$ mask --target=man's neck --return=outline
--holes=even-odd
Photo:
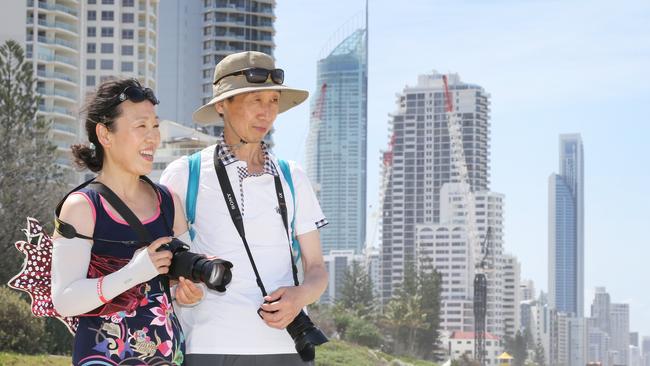
[[[261,144],[258,142],[247,142],[243,143],[241,138],[231,131],[225,130],[224,133],[224,139],[226,144],[230,147],[231,151],[237,159],[246,162],[249,167],[261,167],[264,163],[264,158]]]

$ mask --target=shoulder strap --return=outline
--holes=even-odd
[[[186,217],[188,222],[188,226],[191,239],[194,240],[195,235],[195,231],[192,226],[195,221],[196,206],[198,191],[200,174],[201,160],[201,152],[199,151],[189,156],[189,170],[188,183],[185,202],[186,204]]]
[[[112,190],[102,183],[94,181],[95,182],[89,183],[93,186],[92,188],[103,196],[108,202],[122,217],[137,234],[141,242],[146,242],[151,243],[153,240],[152,236],[133,212]]]
[[[281,171],[290,189],[291,194],[293,203],[293,216],[291,222],[291,228],[292,248],[295,258],[296,263],[300,258],[301,253],[300,250],[300,246],[295,234],[295,228],[296,206],[296,199],[294,187],[289,165],[287,161],[282,159],[278,159],[278,163]]]

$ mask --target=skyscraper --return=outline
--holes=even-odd
[[[156,74],[158,37],[158,6],[159,0],[123,0],[119,1],[109,0],[89,0],[85,7],[84,40],[81,67],[84,71],[85,78],[84,82],[85,90],[92,92],[98,84],[109,78],[120,76],[127,76],[137,78],[142,84],[155,90],[157,86],[156,82],[157,78]]]
[[[594,299],[591,306],[591,317],[593,320],[592,325],[609,334],[610,332],[610,322],[611,302],[609,293],[607,293],[605,287],[596,287],[595,292]]]
[[[356,254],[361,254],[365,243],[366,203],[367,97],[367,27],[357,29],[340,41],[325,58],[319,59],[317,67],[317,92],[312,100],[312,114],[306,148],[306,163],[308,176],[314,184],[318,198],[324,213],[331,224],[321,231],[321,239],[325,255],[332,250],[354,250]]]
[[[503,258],[503,304],[504,334],[510,337],[514,338],[521,325],[520,308],[521,294],[519,290],[521,266],[516,256],[507,254]]]
[[[209,0],[195,1],[168,0],[161,4],[161,17],[165,22],[165,27],[160,29],[161,37],[165,42],[160,43],[160,73],[166,77],[160,80],[160,99],[165,101],[159,112],[162,118],[175,120],[188,125],[193,125],[191,115],[194,110],[212,99],[212,85],[215,65],[227,55],[242,51],[258,51],[273,55],[275,44],[273,40],[275,15],[274,14],[275,0]]]
[[[435,224],[440,222],[441,203],[440,192],[443,184],[451,182],[452,166],[450,140],[445,109],[443,75],[434,71],[431,75],[419,75],[416,86],[407,86],[397,98],[397,109],[392,115],[392,162],[384,192],[382,227],[382,299],[385,303],[402,282],[405,265],[414,264],[416,256],[415,249],[416,224]],[[450,92],[454,102],[454,113],[461,118],[464,149],[471,191],[488,191],[489,179],[489,94],[480,86],[461,82],[458,74],[448,74]]]
[[[584,286],[583,275],[584,271],[583,190],[583,147],[581,138],[579,134],[560,135],[559,162],[560,174],[552,174],[549,179],[549,296],[550,307],[555,310],[580,317],[583,316],[584,300]]]
[[[612,303],[610,309],[610,346],[612,351],[614,351],[614,364],[621,365],[628,365],[628,354],[630,342],[629,330],[630,326],[629,304]]]
[[[641,343],[642,349],[642,354],[643,366],[650,366],[650,337],[646,336],[642,337],[642,345]]]
[[[138,78],[143,85],[155,88],[156,84],[158,0],[28,0],[24,2],[15,1],[5,8],[0,18],[0,38],[17,40],[24,45],[27,59],[32,62],[36,78],[36,90],[42,97],[38,110],[39,115],[52,122],[51,139],[57,147],[57,163],[64,168],[69,183],[73,183],[79,178],[71,168],[70,145],[86,138],[79,122],[79,110],[87,92],[93,90],[97,84],[109,77],[121,76]]]
[[[27,1],[27,9],[22,14],[26,54],[27,58],[32,60],[35,72],[37,92],[42,96],[37,113],[52,122],[51,129],[52,142],[57,145],[57,163],[65,169],[66,177],[72,184],[76,179],[76,175],[71,168],[72,164],[68,157],[70,153],[70,145],[76,143],[80,133],[78,119],[78,104],[82,90],[79,81],[82,75],[82,69],[80,65],[80,58],[83,52],[81,45],[83,15],[76,1],[38,1]]]

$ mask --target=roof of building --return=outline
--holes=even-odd
[[[451,336],[450,339],[469,339],[473,340],[475,338],[475,334],[476,333],[472,332],[454,331]],[[486,331],[485,335],[485,339],[495,340],[499,340],[500,339],[496,336]]]

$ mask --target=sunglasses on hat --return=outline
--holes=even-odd
[[[144,88],[135,86],[127,86],[121,93],[116,96],[117,102],[116,100],[115,106],[127,100],[137,103],[141,102],[145,100],[149,100],[154,106],[160,103],[156,97],[152,89],[148,88]]]
[[[223,79],[230,76],[245,75],[247,82],[252,83],[258,84],[265,83],[268,79],[270,77],[273,83],[280,85],[283,84],[284,78],[284,71],[281,69],[273,69],[271,70],[263,68],[250,68],[231,73],[223,76],[214,82],[213,85],[217,84]]]

